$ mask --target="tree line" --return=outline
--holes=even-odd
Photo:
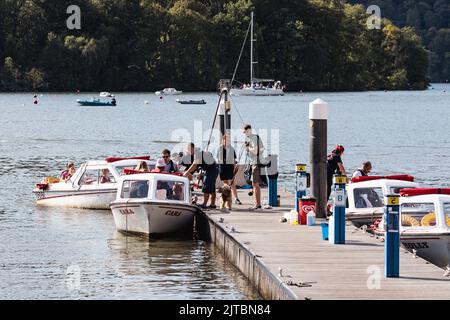
[[[284,81],[290,91],[424,89],[428,84],[429,53],[412,27],[400,27],[384,18],[380,29],[369,29],[366,24],[368,17],[364,5],[354,5],[341,0],[91,0],[0,0],[0,91],[151,91],[167,87],[174,87],[187,91],[214,91],[220,78],[231,78],[246,34],[251,12],[255,12],[256,60],[256,76]],[[81,10],[81,30],[69,30],[66,25],[67,16],[66,10],[69,5],[78,5]],[[247,42],[236,77],[241,83],[248,83],[250,55]]]
[[[446,0],[350,0],[353,3],[362,3],[366,5],[374,4],[380,6],[382,15],[392,20],[396,25],[413,27],[415,32],[420,35],[426,48],[430,53],[429,74],[432,82],[448,82],[450,78],[450,1]]]

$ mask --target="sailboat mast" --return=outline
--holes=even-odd
[[[250,65],[251,63],[250,70],[250,84],[252,88],[253,86],[253,42],[254,22],[254,14],[255,13],[251,12],[251,37],[250,56]]]

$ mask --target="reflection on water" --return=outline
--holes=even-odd
[[[33,214],[24,214],[14,211],[3,213],[0,230],[2,237],[2,258],[0,264],[0,296],[5,299],[78,299],[82,298],[99,299],[254,299],[260,298],[240,273],[216,254],[212,245],[199,241],[173,241],[167,240],[149,241],[144,238],[126,236],[114,230],[114,226],[110,211],[91,211],[72,209],[35,208]],[[14,242],[8,242],[7,236],[13,237]]]

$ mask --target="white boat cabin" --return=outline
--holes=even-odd
[[[401,233],[415,233],[434,232],[438,231],[445,232],[450,230],[450,192],[447,194],[420,194],[421,190],[417,189],[416,192],[409,192],[408,195],[405,195],[406,190],[402,190],[402,195],[400,199]]]
[[[138,202],[143,201],[165,202],[185,204],[191,204],[190,185],[188,178],[176,174],[158,173],[143,173],[141,174],[134,174],[122,176],[119,181],[117,197],[115,202]]]
[[[391,194],[399,194],[400,190],[406,188],[418,188],[420,184],[413,182],[414,178],[412,176],[404,175],[397,175],[399,176],[376,177],[358,177],[358,179],[353,179],[351,183],[347,184],[347,198],[346,219],[350,221],[357,227],[364,225],[370,226],[372,224],[383,215],[385,206],[384,199],[385,196]]]
[[[81,165],[79,169],[75,173],[68,182],[75,186],[81,187],[82,186],[88,186],[97,187],[103,184],[116,184],[126,169],[134,169],[141,161],[145,161],[150,170],[154,169],[155,165],[154,161],[137,159],[123,159],[125,160],[112,161],[108,160],[102,161],[90,161]]]

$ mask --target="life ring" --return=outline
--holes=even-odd
[[[436,216],[435,212],[430,212],[422,218],[421,223],[422,226],[424,227],[428,227],[435,226],[436,224]],[[446,216],[446,225],[449,226],[450,226],[450,217]],[[435,222],[432,224],[430,223]]]
[[[420,225],[419,221],[413,217],[408,215],[404,215],[402,214],[401,222],[402,226],[413,227],[419,227]]]
[[[437,225],[436,224],[436,216],[435,212],[431,212],[427,214],[421,219],[421,225],[424,227],[428,227]]]

